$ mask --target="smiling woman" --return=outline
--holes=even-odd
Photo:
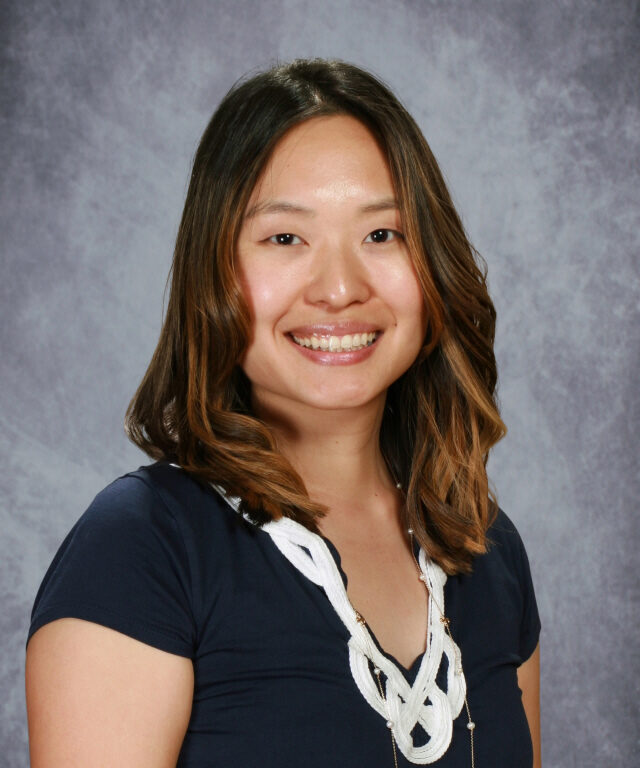
[[[234,85],[214,114],[197,151],[174,256],[170,302],[157,349],[126,415],[127,434],[155,461],[114,481],[98,495],[60,547],[36,597],[27,651],[27,690],[32,766],[299,766],[358,765],[539,766],[539,619],[525,548],[490,489],[485,467],[490,449],[506,433],[495,402],[494,311],[479,258],[467,240],[433,155],[416,124],[388,88],[364,70],[340,61],[297,60]]]
[[[238,268],[240,283],[251,312],[251,338],[241,364],[252,385],[253,408],[275,416],[280,410],[283,423],[298,419],[295,412],[309,410],[370,409],[369,419],[383,412],[387,389],[406,372],[420,352],[426,329],[426,313],[421,287],[401,232],[402,224],[385,155],[365,126],[350,115],[313,118],[290,130],[275,149],[254,190],[249,206],[254,214],[245,219],[238,240]]]

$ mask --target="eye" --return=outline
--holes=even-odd
[[[301,244],[302,243],[301,239],[297,236],[293,234],[289,233],[279,233],[267,239],[274,244],[284,246]],[[292,242],[296,240],[299,242]]]
[[[382,228],[375,230],[369,234],[365,240],[365,242],[370,242],[382,244],[403,238],[402,234],[395,230]]]

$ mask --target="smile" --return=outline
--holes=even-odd
[[[297,345],[314,350],[335,353],[356,351],[371,346],[380,334],[379,332],[364,333],[346,334],[341,336],[333,335],[329,335],[319,336],[314,334],[308,337],[302,337],[291,334],[291,337]]]

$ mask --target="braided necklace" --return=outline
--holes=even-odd
[[[415,556],[413,534],[413,528],[408,528],[407,533],[409,534],[412,556],[418,572],[418,576],[425,586],[427,593],[427,600],[435,604],[440,614],[440,621],[444,626],[449,637],[457,652],[456,657],[454,673],[459,676],[463,675],[460,651],[454,643],[450,628],[450,619],[446,617],[443,611],[430,593],[426,575],[422,570],[418,561]],[[475,724],[472,720],[465,689],[464,702],[468,721],[467,726],[470,736],[471,767],[475,768],[474,737]],[[397,752],[393,729],[394,725],[393,720],[387,720],[386,724],[390,731],[394,763],[394,768],[398,768]],[[380,679],[381,671],[380,667],[374,666],[373,670],[381,698],[386,700],[382,684]],[[356,610],[356,620],[366,626],[366,622],[360,613]]]
[[[290,518],[283,517],[262,525],[261,530],[267,533],[280,551],[302,574],[323,588],[334,609],[350,633],[348,642],[350,669],[355,682],[368,704],[383,717],[391,734],[394,768],[398,768],[397,749],[414,764],[429,764],[439,760],[449,747],[453,731],[453,721],[465,706],[470,737],[471,767],[475,768],[474,741],[475,724],[472,720],[468,704],[466,680],[462,670],[461,654],[451,635],[450,622],[444,612],[444,585],[448,575],[429,558],[421,547],[416,560],[413,545],[413,529],[408,529],[413,557],[419,576],[427,591],[428,607],[427,645],[415,680],[411,686],[397,666],[378,649],[373,641],[365,620],[351,605],[338,567],[324,539]],[[443,654],[447,660],[447,691],[441,690],[435,681]],[[412,732],[418,723],[430,738],[425,745],[414,745]],[[240,498],[227,496],[221,486],[214,487],[236,512],[240,512]],[[439,618],[435,621],[433,608],[437,609]]]

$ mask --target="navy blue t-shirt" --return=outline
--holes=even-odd
[[[120,477],[100,492],[67,536],[51,564],[35,599],[29,636],[46,623],[64,617],[82,618],[114,629],[150,645],[194,660],[195,684],[192,713],[178,763],[179,768],[215,768],[231,766],[270,768],[325,768],[329,766],[393,768],[392,742],[384,721],[363,698],[349,670],[348,632],[321,588],[306,577],[281,554],[270,536],[235,512],[212,487],[203,487],[185,472],[165,462],[157,462]],[[531,740],[517,682],[517,667],[531,655],[538,642],[540,624],[526,551],[514,526],[502,509],[488,534],[493,543],[487,554],[475,558],[473,574],[448,577],[443,595],[453,637],[461,651],[475,733],[475,752],[477,768],[531,768]],[[471,760],[465,708],[455,721],[451,745],[436,765],[446,768],[468,768]],[[419,668],[421,657],[407,671],[378,645],[412,684]],[[324,538],[346,584],[337,548]],[[398,751],[398,766],[413,765]]]

